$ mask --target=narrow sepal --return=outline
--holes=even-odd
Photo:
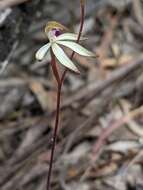
[[[94,57],[96,57],[96,55],[90,51],[89,51],[85,48],[78,44],[74,42],[66,41],[57,41],[58,44],[65,46],[71,49],[75,52],[83,56]]]
[[[65,33],[60,35],[56,38],[57,42],[59,39],[60,41],[63,40],[71,40],[76,41],[78,38],[78,34],[70,33]],[[84,37],[80,37],[80,40],[85,40],[88,39]]]
[[[79,73],[79,71],[75,65],[73,63],[68,57],[65,53],[61,47],[59,47],[55,42],[52,46],[52,50],[55,56],[60,63],[71,70],[73,70],[75,72]]]
[[[45,57],[48,52],[51,45],[49,42],[48,44],[47,44],[43,46],[37,51],[35,55],[36,59],[40,61]]]

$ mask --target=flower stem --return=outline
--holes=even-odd
[[[51,60],[52,68],[53,72],[56,79],[58,85],[57,96],[56,114],[55,124],[54,129],[52,141],[52,145],[50,161],[49,166],[48,176],[47,181],[47,190],[50,190],[51,188],[51,179],[52,169],[53,165],[54,155],[56,144],[57,134],[59,122],[60,109],[61,95],[61,91],[62,87],[66,74],[68,70],[66,68],[65,71],[63,73],[61,79],[59,73],[57,69],[56,64],[55,57],[52,51],[51,50],[52,62]],[[82,33],[84,21],[85,8],[84,3],[82,3],[80,4],[81,10],[80,27],[78,35],[77,42],[78,43],[80,39]],[[69,58],[73,59],[75,52],[72,52],[71,57]]]
[[[53,72],[54,75],[57,82],[58,86],[60,86],[61,81],[60,77],[56,64],[55,56],[52,50],[49,52],[51,52],[51,56],[52,60],[51,58],[51,64]]]
[[[47,190],[50,190],[51,186],[51,176],[53,164],[54,156],[55,149],[57,136],[58,127],[59,121],[60,109],[61,91],[61,87],[63,86],[59,85],[58,84],[57,98],[56,113],[55,125],[53,134],[52,143],[51,155],[50,160],[48,175],[47,182]]]
[[[78,33],[78,37],[76,42],[79,43],[80,38],[82,34],[84,22],[85,12],[85,5],[84,2],[83,4],[81,0],[80,7],[80,13],[81,17],[80,18],[80,28]],[[61,83],[63,83],[65,77],[68,70],[66,68],[62,75],[61,79]],[[73,59],[75,52],[73,51],[70,57],[71,61]]]

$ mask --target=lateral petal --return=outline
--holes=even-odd
[[[61,40],[71,40],[76,41],[78,37],[78,34],[70,33],[66,33],[59,35],[56,39],[56,41]],[[88,38],[82,37],[80,37],[80,40],[84,40]]]
[[[96,55],[90,51],[78,44],[74,42],[66,41],[57,41],[56,43],[60,44],[61,45],[65,46],[71,49],[75,52],[83,56],[96,57]]]
[[[51,45],[51,43],[47,43],[47,44],[43,46],[36,52],[35,56],[37,60],[41,61],[46,55],[49,50],[49,49]]]
[[[71,70],[75,71],[73,72],[78,72],[79,74],[79,71],[75,65],[73,63],[68,57],[60,46],[55,43],[53,43],[52,46],[52,50],[55,56],[60,63]]]

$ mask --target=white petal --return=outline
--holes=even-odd
[[[60,35],[55,39],[58,40],[71,40],[76,41],[78,37],[78,34],[70,33],[65,33]],[[80,37],[80,40],[84,40],[88,38],[82,37]]]
[[[35,56],[38,61],[39,59],[39,61],[43,59],[46,55],[51,45],[51,43],[49,43],[43,46],[37,51]]]
[[[64,65],[66,67],[74,71],[79,73],[79,71],[75,65],[73,63],[68,57],[65,53],[61,47],[60,47],[55,43],[52,44],[52,49],[54,54],[60,63]]]
[[[83,56],[96,57],[96,55],[90,51],[89,51],[80,45],[74,42],[66,41],[57,41],[56,43],[60,44],[61,45],[65,46],[71,49],[75,52]]]

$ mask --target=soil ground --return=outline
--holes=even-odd
[[[95,59],[88,59],[75,54],[74,61],[79,67],[81,74],[77,75],[69,71],[66,77],[62,91],[62,101],[60,117],[60,126],[57,141],[56,151],[52,176],[52,190],[139,190],[143,190],[143,75],[143,4],[142,0],[90,0],[86,2],[86,14],[83,35],[89,38],[81,44],[94,52],[99,56]],[[57,87],[56,89],[56,83],[51,71],[50,62],[46,60],[38,63],[35,59],[35,52],[44,44],[49,41],[44,33],[44,27],[48,21],[56,20],[69,28],[69,30],[77,32],[80,24],[80,8],[78,0],[66,1],[68,0],[32,0],[0,10],[0,67],[7,66],[0,76],[0,190],[45,190],[51,147],[51,137],[54,125]]]

